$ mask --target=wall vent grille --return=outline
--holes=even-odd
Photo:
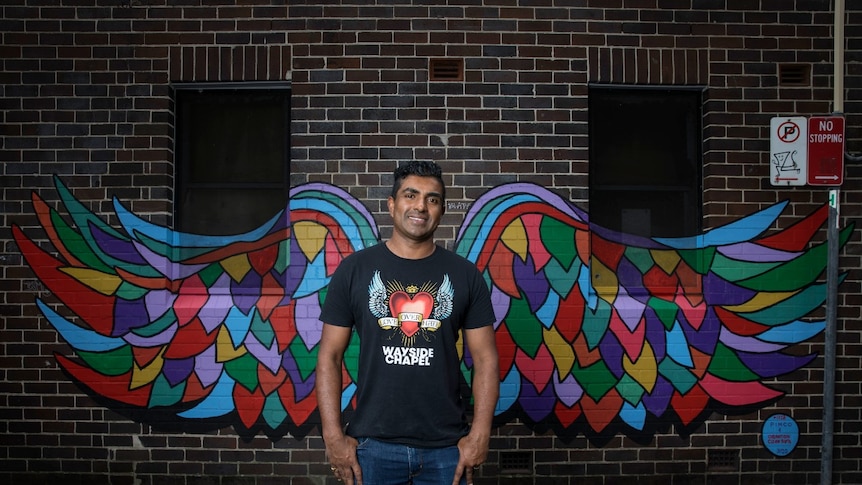
[[[811,85],[811,66],[807,64],[780,64],[778,67],[779,86],[795,87],[805,87]]]
[[[532,473],[532,453],[529,451],[511,451],[507,452],[501,452],[500,457],[500,469],[502,473],[510,474],[525,473]]]
[[[739,450],[732,449],[728,450],[722,449],[710,449],[707,456],[708,462],[707,467],[708,471],[715,472],[737,472],[739,469]]]
[[[429,81],[464,81],[464,63],[463,59],[434,58],[429,60]]]

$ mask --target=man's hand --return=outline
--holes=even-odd
[[[459,440],[458,444],[459,454],[459,460],[453,480],[452,485],[458,485],[462,477],[465,477],[468,485],[473,485],[473,473],[475,468],[484,463],[487,457],[489,445],[489,437],[486,435],[480,436],[476,433],[472,432]]]
[[[470,433],[458,441],[460,455],[452,485],[458,485],[463,476],[468,485],[472,485],[474,468],[485,462],[488,453],[493,414],[499,394],[499,367],[494,330],[491,325],[465,331],[466,342],[474,362],[472,388],[474,402],[472,423]]]
[[[351,335],[351,328],[324,324],[318,355],[315,386],[321,420],[321,432],[326,448],[326,454],[331,463],[330,467],[336,478],[348,485],[362,485],[361,471],[356,454],[358,443],[356,439],[345,434],[342,430],[340,405],[342,390],[342,378],[343,356]]]
[[[356,439],[350,436],[342,435],[340,438],[325,440],[326,448],[326,454],[331,464],[330,467],[335,476],[339,481],[343,481],[347,485],[362,485],[362,476],[360,467],[357,460],[356,451],[358,443]]]

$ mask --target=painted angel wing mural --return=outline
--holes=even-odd
[[[127,406],[154,413],[167,411],[192,420],[235,419],[237,431],[246,432],[262,427],[269,433],[303,435],[311,426],[307,419],[316,409],[314,370],[321,326],[317,318],[330,275],[345,256],[378,240],[377,228],[369,211],[345,192],[330,185],[308,184],[290,191],[290,215],[282,212],[254,231],[230,237],[202,236],[175,232],[140,219],[114,200],[114,210],[120,227],[112,227],[84,207],[58,179],[56,187],[71,220],[71,225],[34,193],[34,208],[56,254],[46,252],[27,237],[19,227],[13,227],[14,237],[27,262],[41,281],[73,315],[68,319],[41,300],[36,300],[41,312],[77,353],[77,359],[55,355],[63,369],[94,393]],[[351,396],[352,380],[348,375],[345,386],[346,404]]]
[[[824,245],[809,244],[826,217],[826,207],[784,231],[764,236],[786,204],[779,204],[694,238],[646,238],[613,233],[589,223],[586,212],[536,184],[511,184],[494,188],[478,199],[467,214],[457,236],[456,251],[476,263],[490,285],[498,319],[496,330],[501,370],[500,422],[518,418],[534,428],[553,429],[560,435],[623,433],[649,439],[656,428],[671,423],[693,424],[713,410],[735,411],[766,405],[783,395],[767,381],[807,365],[815,356],[798,354],[792,347],[819,334],[825,322],[805,317],[824,302],[825,288],[818,280],[826,262]],[[43,314],[75,352],[76,358],[56,354],[60,366],[94,394],[137,411],[142,422],[166,415],[187,421],[232,424],[240,434],[305,435],[315,423],[314,368],[322,324],[317,320],[330,276],[344,256],[379,241],[373,216],[347,192],[329,185],[309,184],[291,189],[288,213],[279,214],[255,231],[228,237],[183,234],[146,222],[114,200],[117,228],[90,212],[57,180],[57,189],[71,223],[34,193],[34,209],[53,249],[50,253],[14,226],[13,235],[29,266],[61,305],[36,300]],[[356,338],[346,362],[342,408],[349,412],[354,392]],[[461,369],[469,383],[472,361],[466,353]],[[433,311],[445,313],[450,302],[443,298]],[[841,233],[842,245],[853,231],[850,226]]]
[[[619,432],[650,440],[656,429],[670,423],[688,425],[711,410],[738,411],[768,404],[784,394],[764,382],[807,365],[816,355],[798,355],[789,348],[818,334],[824,327],[824,321],[802,319],[825,302],[825,284],[816,282],[826,266],[826,244],[810,246],[810,240],[826,219],[826,206],[784,231],[764,237],[787,203],[779,204],[695,237],[651,239],[616,233],[591,224],[586,213],[550,191],[533,185],[513,184],[490,190],[474,203],[458,234],[457,252],[475,262],[489,281],[498,318],[496,332],[500,362],[501,396],[497,413],[522,418],[528,423],[564,434],[579,431],[594,435]],[[842,230],[840,245],[846,243],[853,227]],[[469,376],[468,359],[462,371]]]

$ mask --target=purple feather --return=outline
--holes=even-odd
[[[563,381],[559,381],[559,374],[555,369],[554,374],[554,389],[560,401],[568,407],[570,407],[577,403],[583,396],[584,390],[573,375],[569,374]]]
[[[799,256],[799,252],[789,252],[765,247],[755,243],[749,242],[744,242],[716,248],[719,253],[731,259],[750,262],[780,262],[789,261]]]
[[[144,348],[149,348],[166,345],[171,342],[178,329],[179,324],[175,322],[169,326],[169,327],[155,335],[148,337],[144,337],[131,332],[124,335],[123,339],[131,345],[135,347]]]
[[[522,291],[526,297],[527,302],[532,312],[535,313],[545,301],[550,290],[550,285],[544,272],[536,273],[534,269],[535,267],[532,257],[528,257],[524,263],[516,258],[513,268],[514,278],[518,283]]]
[[[216,361],[216,345],[212,345],[194,358],[194,372],[198,377],[203,387],[208,387],[217,381],[223,372],[223,364]]]
[[[295,400],[298,401],[305,398],[311,394],[314,389],[315,379],[311,377],[303,381],[301,373],[293,355],[287,352],[282,357],[282,367],[287,371],[290,381],[294,388]]]
[[[257,303],[259,299],[261,290],[262,279],[260,275],[253,271],[249,271],[239,283],[231,280],[231,290],[230,292],[233,297],[234,304],[242,313],[247,315],[254,307]]]
[[[179,360],[169,359],[165,359],[162,371],[169,384],[173,387],[186,380],[191,374],[194,369],[194,358],[188,358]]]
[[[654,387],[652,393],[647,393],[642,396],[642,401],[647,410],[653,415],[659,417],[664,415],[669,405],[675,388],[663,376],[659,376]]]
[[[660,362],[666,357],[666,348],[667,344],[666,337],[666,330],[663,324],[658,318],[652,308],[647,308],[644,315],[646,323],[645,337],[651,346],[655,355],[656,362]]]
[[[780,353],[767,353],[763,354],[738,351],[736,353],[742,363],[756,374],[762,378],[770,378],[780,376],[794,371],[808,364],[815,359],[817,355],[813,354],[802,356],[797,356]]]
[[[546,386],[544,391],[540,395],[534,385],[522,376],[521,394],[519,400],[522,407],[530,419],[537,422],[545,418],[552,412],[557,401],[557,397],[554,395],[554,386]]]
[[[703,279],[703,290],[705,298],[709,306],[732,305],[739,305],[751,299],[757,292],[743,288],[725,280],[710,271]]]
[[[607,331],[599,344],[599,350],[602,357],[602,361],[616,378],[621,378],[625,373],[622,363],[623,359],[624,351],[618,339],[609,331]]]
[[[126,334],[132,329],[142,327],[150,323],[150,321],[145,302],[143,298],[132,300],[127,300],[120,298],[116,298],[114,308],[114,325],[111,336],[121,336]]]
[[[714,355],[715,350],[719,337],[722,324],[710,306],[699,330],[695,330],[688,322],[682,312],[677,315],[680,322],[687,341],[691,347],[709,355]]]
[[[89,224],[89,230],[98,247],[109,256],[124,262],[137,265],[148,265],[147,261],[139,254],[132,242],[118,238],[105,232],[97,226],[93,224]]]
[[[616,273],[618,281],[620,287],[625,289],[628,294],[633,298],[637,299],[645,303],[649,300],[650,296],[649,292],[644,288],[643,277],[642,273],[628,260],[622,259],[619,264]]]

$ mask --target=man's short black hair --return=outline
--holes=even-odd
[[[442,178],[442,168],[436,163],[432,161],[425,161],[413,160],[400,165],[393,171],[393,186],[391,195],[394,199],[405,178],[411,175],[426,177],[434,177],[439,181],[442,187],[442,195],[445,203],[445,184]]]

